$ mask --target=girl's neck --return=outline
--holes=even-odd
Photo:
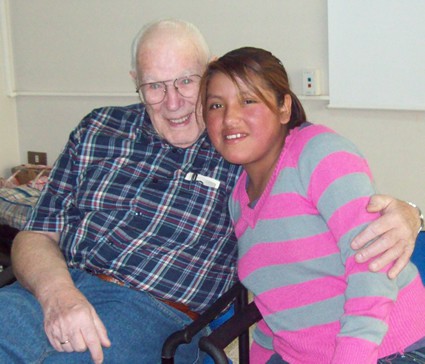
[[[283,138],[274,143],[269,150],[269,153],[264,158],[248,164],[243,165],[244,168],[248,176],[246,190],[251,204],[260,198],[267,186],[272,176],[276,166],[279,160],[285,145],[288,133],[285,128],[283,131]]]
[[[248,180],[246,188],[250,203],[251,203],[259,199],[265,190],[273,174],[276,165],[279,158],[280,154],[279,154],[272,163],[266,165],[258,166],[259,165],[251,166],[244,166],[248,176]]]

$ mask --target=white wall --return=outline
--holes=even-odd
[[[48,162],[52,163],[60,151],[70,131],[85,114],[97,106],[136,102],[133,85],[128,76],[130,43],[134,35],[145,22],[164,17],[179,17],[194,22],[205,35],[214,53],[219,55],[231,49],[246,45],[259,46],[270,50],[282,60],[289,72],[293,88],[299,94],[302,90],[302,69],[317,68],[322,72],[322,89],[324,94],[328,93],[327,0],[246,0],[242,1],[216,0],[156,0],[72,0],[14,0],[9,2],[16,82],[20,153],[24,163],[27,150],[44,151],[48,152]],[[425,171],[422,160],[424,154],[425,112],[334,109],[328,109],[326,100],[308,98],[303,101],[311,121],[327,124],[354,141],[368,157],[380,191],[425,205],[424,181]]]
[[[11,174],[11,167],[20,164],[20,160],[18,138],[18,126],[16,114],[16,104],[15,99],[9,97],[4,93],[5,87],[4,72],[4,67],[3,58],[0,57],[0,137],[0,176],[7,177]]]
[[[4,53],[0,51],[0,176],[7,177],[11,174],[11,167],[19,164],[20,162],[18,135],[18,126],[16,112],[16,99],[7,96],[6,71],[6,61]],[[3,48],[7,40],[5,37],[6,33],[3,26],[6,26],[7,18],[6,16],[7,12],[4,1],[0,0],[0,50]]]

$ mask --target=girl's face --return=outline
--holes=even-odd
[[[221,155],[231,163],[240,164],[247,168],[255,167],[265,168],[272,167],[276,161],[283,146],[287,130],[286,125],[290,119],[291,97],[286,95],[283,105],[277,108],[278,112],[272,110],[239,79],[237,79],[238,87],[224,74],[219,72],[211,76],[208,86],[206,98],[206,120],[207,130],[212,142]],[[276,96],[271,92],[261,87],[262,93],[270,100],[274,100]]]

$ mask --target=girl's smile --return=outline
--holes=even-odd
[[[273,167],[282,149],[287,131],[286,124],[289,120],[290,114],[291,97],[287,96],[283,105],[277,113],[269,108],[250,88],[239,79],[236,84],[225,74],[218,72],[213,75],[208,84],[206,103],[206,122],[209,135],[216,149],[230,162],[243,165],[248,173],[260,173]],[[261,87],[262,94],[271,100],[275,100],[275,96]]]

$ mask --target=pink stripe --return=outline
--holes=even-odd
[[[266,316],[280,311],[312,304],[318,302],[338,296],[345,290],[346,286],[345,282],[343,278],[339,279],[334,277],[325,277],[307,282],[278,288],[262,293],[255,298],[256,303],[263,316]],[[268,304],[263,304],[264,301]]]
[[[253,341],[251,345],[249,355],[250,353],[250,363],[260,364],[267,363],[267,362],[274,353],[274,351],[272,350],[267,349],[261,346],[254,341]]]
[[[315,202],[317,202],[322,194],[332,182],[343,176],[359,172],[360,173],[366,173],[372,181],[373,179],[366,161],[358,155],[343,151],[345,152],[341,152],[333,153],[329,155],[321,161],[314,171],[311,178],[308,192]]]
[[[337,345],[333,354],[332,363],[356,364],[375,364],[378,359],[378,345],[366,339],[349,337],[350,336],[341,336],[336,338]]]
[[[235,234],[238,238],[243,235],[246,230],[248,226],[247,222],[243,219],[242,218],[237,221],[236,225],[234,225]]]
[[[296,193],[283,193],[272,196],[274,197],[262,206],[261,217],[263,219],[273,219],[289,217],[303,215],[312,214],[317,215],[318,213],[317,209],[308,201],[300,195]],[[282,206],[288,206],[291,208],[282,208]]]
[[[272,336],[273,334],[272,330],[269,327],[263,319],[257,323],[257,328],[266,336]]]
[[[330,233],[327,232],[320,235],[311,236],[303,239],[292,240],[284,242],[266,243],[258,243],[246,252],[239,260],[239,276],[241,280],[254,271],[261,268],[276,265],[301,262],[312,259],[315,259],[333,254],[340,252],[339,251]]]
[[[293,364],[308,363],[330,363],[335,346],[335,337],[340,330],[340,326],[339,321],[328,324],[311,327],[311,328],[294,331],[281,331],[276,333],[277,339],[274,340],[274,348],[276,352],[285,353],[285,360]],[[346,362],[337,362],[341,364]]]
[[[334,234],[338,241],[345,233],[358,226],[372,221],[378,218],[381,215],[378,213],[371,214],[366,211],[366,207],[369,201],[370,197],[363,197],[358,199],[353,200],[336,210],[329,220],[328,224],[331,230]]]
[[[386,297],[368,296],[363,297],[359,297],[350,299],[346,301],[344,309],[346,313],[350,315],[361,316],[365,316],[370,317],[381,320],[388,323],[391,310],[394,305],[394,301]]]

